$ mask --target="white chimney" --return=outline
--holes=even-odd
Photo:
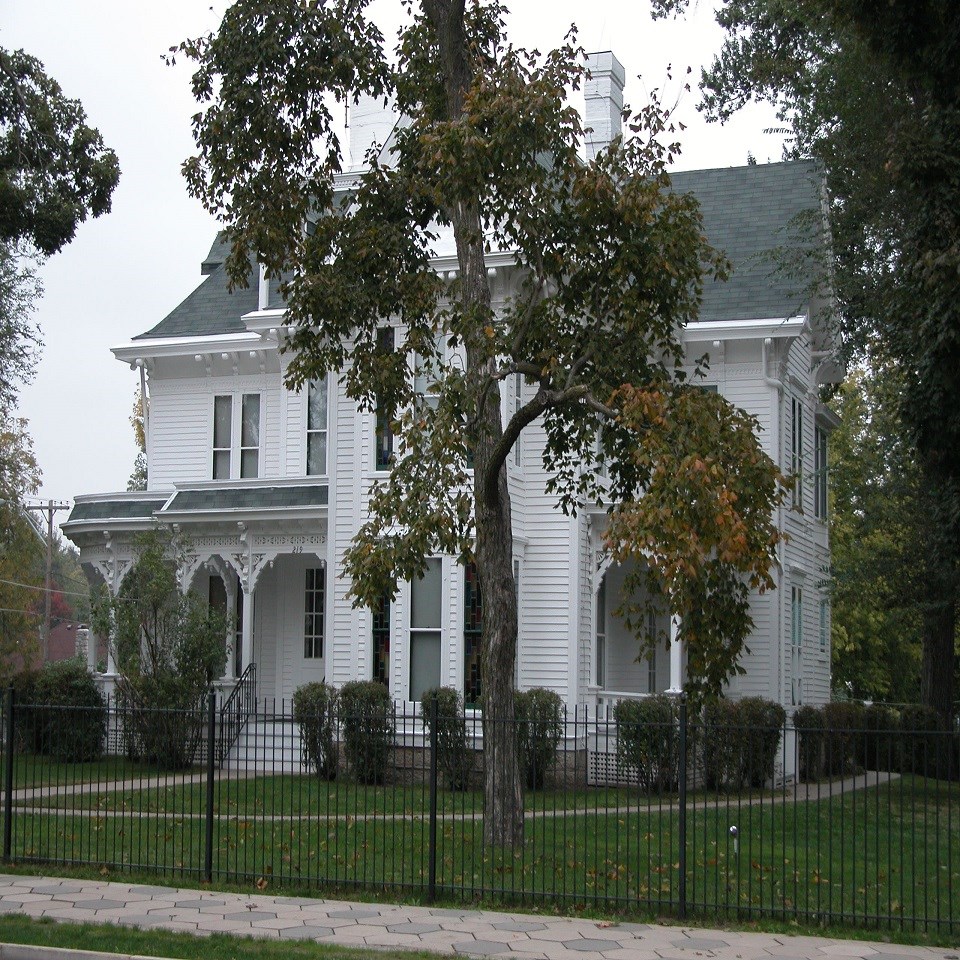
[[[375,142],[381,148],[380,161],[388,166],[389,152],[388,143],[392,140],[391,135],[397,123],[398,116],[392,99],[385,102],[382,97],[376,98],[366,94],[361,94],[358,102],[350,105],[349,116],[349,136],[351,164],[355,168],[364,166],[366,153]]]
[[[588,160],[594,159],[621,131],[625,74],[624,68],[612,52],[604,51],[587,54],[587,66],[590,76],[584,83],[585,113],[584,119],[586,154]]]

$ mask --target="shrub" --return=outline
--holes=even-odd
[[[747,697],[737,703],[741,749],[740,782],[752,788],[762,788],[768,780],[774,780],[776,757],[786,717],[785,709],[776,702],[760,697]]]
[[[452,687],[439,687],[424,691],[421,700],[421,715],[428,734],[432,736],[435,703],[437,725],[436,740],[438,770],[443,772],[449,790],[465,790],[468,782],[470,766],[466,734],[466,726],[461,695]]]
[[[872,704],[864,708],[863,717],[864,733],[859,746],[858,757],[860,765],[869,770],[899,770],[901,766],[900,716],[893,708],[880,704]]]
[[[905,706],[901,712],[901,738],[904,772],[911,772],[923,776],[947,779],[954,772],[951,754],[953,744],[941,715],[933,708],[918,704]]]
[[[116,699],[121,715],[125,750],[127,758],[166,770],[182,770],[192,765],[205,728],[206,714],[206,696],[204,691],[185,690],[179,678],[165,671],[154,675],[140,675],[135,683],[122,676],[118,678]]]
[[[323,780],[331,781],[336,779],[338,764],[338,748],[335,740],[337,693],[334,688],[322,682],[313,682],[299,687],[293,694],[293,715],[299,727],[303,749],[309,766]]]
[[[824,769],[828,776],[843,775],[854,771],[856,767],[858,741],[861,737],[864,725],[864,706],[856,702],[835,702],[826,704],[822,709],[824,724]]]
[[[341,719],[343,730],[344,751],[354,775],[359,782],[367,784],[382,784],[385,780],[389,756],[394,736],[393,704],[386,686],[377,680],[348,682],[340,690]]]
[[[793,723],[798,741],[798,774],[800,782],[813,782],[819,780],[823,773],[824,720],[822,710],[811,706],[801,706],[794,712]]]
[[[82,762],[96,759],[101,755],[105,740],[107,719],[106,708],[94,678],[82,660],[71,659],[63,661],[46,663],[39,671],[19,676],[15,690],[15,702],[21,705],[16,718],[18,748],[70,762]]]
[[[740,764],[740,753],[737,726],[739,721],[736,702],[720,698],[709,701],[704,707],[701,737],[701,755],[705,786],[709,789],[720,789],[726,786],[739,786]]]
[[[563,701],[556,692],[542,688],[533,688],[516,694],[515,706],[518,758],[528,789],[538,789],[543,786],[546,773],[556,757],[557,748],[563,733]]]
[[[659,695],[639,700],[622,700],[615,705],[614,714],[617,727],[617,758],[620,771],[635,768],[639,786],[646,791],[662,792],[676,788],[679,776],[679,742],[674,699]]]

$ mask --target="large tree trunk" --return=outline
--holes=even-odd
[[[460,272],[460,300],[464,313],[474,318],[474,330],[465,332],[468,377],[480,404],[470,436],[473,443],[476,540],[475,554],[483,604],[483,626],[481,654],[485,784],[484,835],[487,843],[500,846],[515,846],[523,842],[523,799],[516,746],[514,684],[518,624],[513,562],[511,510],[505,463],[497,468],[495,495],[489,497],[487,478],[493,468],[493,452],[503,434],[498,381],[489,379],[494,370],[494,360],[485,354],[483,326],[492,321],[490,289],[487,281],[479,196],[471,202],[457,202],[446,209],[454,229]],[[449,119],[456,120],[463,115],[464,97],[472,80],[472,66],[464,28],[464,0],[424,0],[424,9],[437,32]]]
[[[931,602],[924,612],[924,636],[921,675],[921,702],[937,710],[948,723],[952,720],[954,695],[956,608],[952,598],[940,598],[938,602]]]

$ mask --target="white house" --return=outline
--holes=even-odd
[[[78,545],[84,570],[116,592],[133,562],[133,537],[158,521],[179,526],[193,545],[182,585],[237,610],[237,639],[222,687],[228,692],[245,672],[260,697],[289,699],[297,687],[311,680],[381,679],[397,700],[418,700],[420,690],[440,683],[455,686],[472,702],[478,691],[480,608],[473,574],[448,557],[433,559],[423,580],[401,586],[396,601],[375,612],[352,608],[340,570],[342,554],[364,518],[365,492],[382,473],[389,438],[373,413],[360,412],[334,376],[294,392],[283,387],[284,306],[266,279],[229,294],[223,267],[225,247],[217,240],[202,264],[203,282],[154,327],[112,350],[117,358],[138,370],[149,396],[146,424],[149,485],[145,492],[80,495],[63,531]],[[799,474],[792,503],[779,510],[778,524],[788,534],[775,575],[778,589],[752,599],[755,628],[743,663],[747,673],[730,684],[733,695],[759,694],[789,705],[828,699],[830,671],[829,545],[826,512],[826,450],[833,417],[818,401],[818,384],[837,374],[820,305],[775,269],[768,253],[788,246],[800,220],[820,224],[821,181],[811,164],[780,163],[675,174],[674,187],[699,197],[710,242],[725,251],[735,267],[731,280],[707,288],[700,321],[682,331],[691,363],[706,353],[710,361],[707,384],[758,418],[763,447],[785,472]],[[623,570],[608,567],[599,550],[605,514],[597,508],[566,517],[544,491],[543,432],[535,424],[525,432],[509,463],[520,610],[518,686],[555,689],[568,705],[606,706],[617,698],[682,688],[684,664],[678,642],[666,640],[654,659],[637,662],[637,645],[612,613]],[[594,129],[593,153],[618,132],[624,70],[610,53],[593,56],[593,79],[587,86],[587,125]],[[394,120],[367,103],[354,112],[351,133],[355,158],[372,139],[387,139]],[[518,278],[509,250],[488,257],[495,302],[508,298]],[[452,247],[433,263],[438,272],[457,269]],[[507,406],[526,387],[508,383]],[[656,626],[668,639],[669,623]]]

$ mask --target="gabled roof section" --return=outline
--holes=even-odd
[[[822,177],[813,162],[797,161],[675,173],[670,176],[675,191],[693,193],[700,203],[706,236],[711,244],[725,254],[734,267],[727,282],[707,280],[704,289],[700,320],[710,322],[790,317],[804,311],[811,298],[811,287],[815,274],[808,253],[824,246],[821,206]]]
[[[153,338],[199,336],[247,332],[242,318],[246,314],[259,308],[258,278],[256,270],[252,269],[248,279],[248,286],[230,292],[223,262],[229,250],[223,234],[219,233],[201,267],[201,271],[207,278],[169,314],[153,328],[133,338],[135,340]]]
[[[706,235],[713,246],[724,252],[734,266],[728,282],[707,281],[704,291],[700,319],[705,322],[781,318],[803,312],[811,297],[809,269],[793,276],[778,266],[777,251],[789,250],[794,261],[798,252],[823,244],[820,191],[822,179],[814,163],[802,161],[673,173],[673,190],[693,193],[700,202]],[[158,325],[132,339],[222,335],[247,331],[242,316],[259,308],[258,276],[255,267],[250,274],[247,287],[229,292],[223,264],[229,249],[224,233],[219,233],[200,268],[206,279]],[[272,280],[268,307],[273,309],[285,306]]]

